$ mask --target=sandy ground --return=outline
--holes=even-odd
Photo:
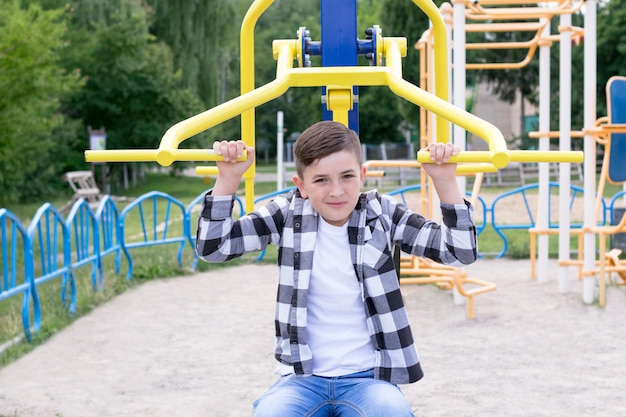
[[[245,265],[197,275],[149,282],[125,293],[77,321],[31,353],[0,371],[0,416],[38,417],[173,416],[250,416],[254,399],[263,393],[273,381],[273,315],[276,275],[274,265]],[[418,417],[457,416],[588,416],[617,417],[626,415],[626,302],[625,287],[609,286],[606,308],[582,304],[581,286],[572,270],[571,290],[565,294],[558,291],[558,268],[551,262],[549,283],[540,284],[529,279],[529,261],[481,260],[466,269],[470,276],[496,282],[499,289],[476,298],[476,320],[467,320],[465,306],[454,304],[451,293],[431,285],[404,285],[403,290],[425,374],[423,381],[402,387]]]

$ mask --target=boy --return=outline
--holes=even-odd
[[[254,403],[254,416],[341,416],[394,417],[413,416],[409,403],[396,384],[414,383],[423,376],[401,295],[392,255],[394,244],[399,244],[404,252],[426,257],[445,264],[470,264],[476,260],[476,240],[471,205],[463,199],[455,180],[456,164],[446,163],[457,148],[449,144],[432,144],[428,148],[435,163],[424,165],[440,198],[443,215],[442,225],[430,221],[377,191],[361,192],[366,170],[362,163],[360,142],[356,133],[337,122],[323,121],[310,126],[297,140],[294,149],[297,174],[293,178],[296,190],[235,221],[232,217],[234,197],[243,174],[252,164],[254,149],[240,141],[216,142],[213,149],[225,159],[217,164],[219,173],[213,189],[206,195],[199,220],[197,235],[197,253],[208,262],[222,262],[249,252],[262,250],[271,243],[278,246],[279,281],[275,321],[279,380]],[[245,147],[248,152],[247,161],[236,162]]]

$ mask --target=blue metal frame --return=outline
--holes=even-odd
[[[120,273],[122,238],[119,225],[119,211],[113,200],[110,196],[106,195],[101,200],[96,210],[95,217],[99,225],[100,247],[100,256],[103,258],[111,254],[115,254],[115,273],[118,274]],[[102,267],[102,260],[100,264]]]
[[[129,261],[128,279],[132,278],[133,267],[129,249],[164,244],[178,244],[177,261],[182,267],[182,251],[188,242],[194,252],[194,270],[197,263],[197,255],[195,251],[195,233],[191,233],[192,213],[196,213],[205,193],[200,194],[185,208],[183,204],[167,194],[152,192],[140,197],[127,206],[120,216],[114,201],[108,196],[104,196],[94,215],[80,199],[72,208],[67,220],[49,203],[44,204],[37,212],[28,228],[24,227],[14,214],[5,209],[0,209],[0,227],[1,247],[0,269],[4,273],[0,285],[0,302],[23,293],[22,318],[26,338],[31,341],[31,333],[38,331],[41,325],[41,308],[36,286],[56,277],[63,277],[61,300],[71,313],[75,312],[76,296],[73,269],[94,262],[100,275],[102,266],[102,258],[115,253],[115,273],[119,273],[120,258],[123,250]],[[498,257],[504,256],[508,247],[507,239],[503,231],[507,229],[527,229],[535,225],[526,191],[537,188],[538,184],[531,184],[500,194],[488,208],[481,196],[477,200],[483,210],[483,224],[476,224],[479,236],[487,225],[487,213],[491,212],[491,224],[504,242],[504,248]],[[529,221],[525,223],[499,225],[496,221],[497,202],[519,192],[524,199]],[[126,243],[123,235],[125,223],[132,210],[137,210],[142,223],[143,239]],[[172,237],[167,226],[172,208],[181,210],[183,217],[182,233]],[[602,199],[602,217],[597,224],[605,224],[608,216],[614,216],[613,208],[626,192],[622,191],[613,196],[609,205]],[[389,192],[406,204],[405,193],[420,190],[421,185],[412,185]],[[290,187],[258,197],[254,204],[291,191],[296,187]],[[167,205],[165,220],[160,223],[156,217],[158,200]],[[152,224],[146,225],[146,216],[143,209],[143,203],[151,204]],[[570,186],[573,192],[570,208],[577,196],[584,192],[580,187]],[[244,215],[244,205],[240,198],[236,197],[240,215]],[[549,221],[551,229],[559,226],[555,222]],[[557,188],[559,183],[550,183],[551,190]],[[164,224],[164,229],[157,229],[158,224]],[[264,250],[256,260],[261,260],[264,255]],[[98,275],[98,283],[102,286],[102,278]],[[74,264],[71,254],[76,251]],[[573,228],[583,226],[574,223]],[[18,283],[23,275],[23,283]],[[90,241],[93,247],[87,248]],[[23,267],[23,274],[18,271]]]
[[[491,214],[491,223],[493,228],[503,241],[503,248],[496,258],[502,258],[505,254],[508,248],[508,239],[502,230],[510,230],[529,229],[535,227],[536,223],[527,196],[527,191],[538,189],[538,183],[534,183],[517,188],[504,193],[495,198],[490,208]],[[499,224],[496,220],[496,206],[501,200],[517,194],[521,195],[522,197],[527,216],[527,222]],[[584,194],[584,189],[578,186],[570,185],[571,193],[572,191],[569,207],[571,209],[577,196]],[[548,228],[555,229],[559,227],[558,223],[552,220],[551,209],[551,202],[549,198],[548,203]],[[598,224],[604,224],[606,221],[606,203],[602,198],[602,218]],[[552,191],[558,191],[560,185],[556,182],[549,182],[549,189],[550,195],[552,195]],[[583,227],[583,223],[571,223],[570,228],[575,229]]]
[[[626,191],[622,190],[614,195],[611,199],[606,210],[609,213],[610,217],[610,224],[614,225],[620,223],[618,222],[622,220],[615,217],[615,212],[616,204],[619,200],[623,200],[625,195],[626,195]]]
[[[22,308],[21,312],[24,332],[27,340],[31,342],[31,329],[34,333],[40,329],[41,315],[40,304],[35,284],[33,279],[32,266],[33,268],[32,254],[29,250],[29,243],[28,232],[12,212],[2,208],[0,212],[0,228],[2,264],[3,279],[0,283],[0,302],[18,294],[23,294]],[[22,255],[22,272],[18,272],[18,255]],[[33,325],[30,321],[30,304],[31,298],[33,303]],[[22,249],[21,253],[17,247],[21,239]],[[18,277],[22,282],[18,284]]]
[[[74,275],[71,266],[71,240],[63,217],[59,211],[49,203],[46,203],[38,209],[28,229],[29,246],[33,259],[33,267],[32,271],[35,285],[39,285],[57,277],[62,276],[61,293],[61,300],[70,313],[74,314],[76,310],[76,289]]]
[[[321,42],[321,51],[322,67],[345,66],[356,66],[358,61],[357,34],[357,8],[355,0],[320,0]],[[359,133],[358,101],[356,101],[348,114],[349,128]],[[326,102],[322,104],[322,120],[332,120],[332,112],[327,109]],[[353,91],[354,97],[358,97],[358,87],[354,86]],[[327,92],[324,86],[321,93],[325,97]]]
[[[102,289],[104,276],[100,252],[99,223],[94,213],[91,209],[88,202],[81,198],[75,202],[72,206],[65,223],[69,231],[70,241],[70,250],[72,254],[71,266],[73,271],[81,266],[91,264],[92,268],[91,278],[93,290]]]
[[[610,141],[610,147],[608,175],[610,181],[615,183],[626,182],[626,164],[624,160],[626,156],[626,133],[612,133]],[[626,79],[619,78],[610,81],[608,94],[608,98],[610,105],[610,124],[626,124],[626,92]]]
[[[173,197],[165,193],[154,191],[143,195],[132,202],[122,210],[119,221],[120,223],[120,233],[122,237],[122,249],[128,262],[127,280],[132,278],[134,265],[129,249],[158,245],[171,244],[179,244],[179,249],[177,258],[179,266],[183,267],[182,258],[182,253],[189,234],[189,226],[186,220],[186,208],[182,203]],[[142,232],[136,241],[127,241],[125,234],[126,221],[129,214],[137,212],[142,228]],[[179,209],[182,227],[182,230],[174,231],[175,235],[171,236],[169,224],[171,219],[172,208]],[[164,218],[160,220],[158,212],[159,202],[166,204]],[[151,223],[146,223],[147,215],[150,215]]]

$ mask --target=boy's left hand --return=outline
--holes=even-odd
[[[442,143],[438,142],[436,143],[432,143],[422,150],[429,151],[431,160],[434,163],[426,163],[421,165],[430,177],[436,178],[440,176],[447,177],[455,177],[456,167],[456,163],[448,163],[450,157],[458,154],[460,150],[458,146],[456,146],[451,143]]]
[[[421,166],[431,178],[438,195],[441,202],[452,204],[463,204],[463,198],[456,182],[456,163],[449,163],[450,157],[457,155],[460,151],[458,147],[450,143],[433,143],[424,149],[430,152],[432,163],[423,163]]]

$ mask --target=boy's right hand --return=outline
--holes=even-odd
[[[216,162],[218,173],[213,191],[213,195],[225,195],[237,193],[236,192],[243,175],[250,167],[254,161],[254,148],[246,145],[241,139],[236,141],[216,141],[213,145],[213,150],[219,155],[223,155],[223,161]],[[247,152],[247,157],[245,161],[237,161],[243,154],[244,148]]]
[[[224,160],[216,162],[218,169],[218,175],[223,174],[230,177],[235,176],[241,177],[246,170],[251,166],[254,160],[254,148],[248,146],[241,140],[235,141],[214,141],[213,148],[217,155],[222,155]],[[242,157],[244,148],[247,152],[247,157],[245,161],[237,161],[237,159]]]

